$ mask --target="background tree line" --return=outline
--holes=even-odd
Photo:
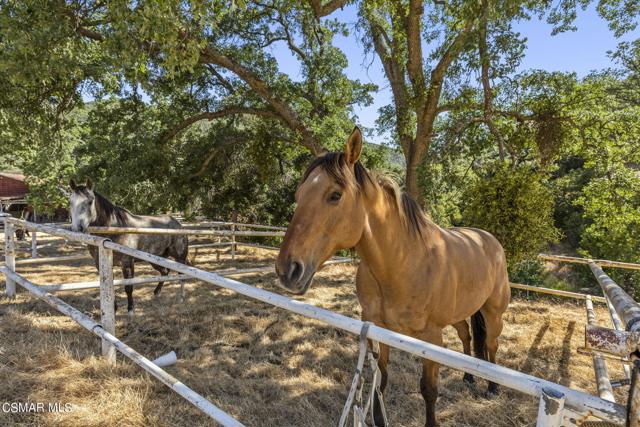
[[[561,251],[632,262],[640,262],[640,153],[640,42],[623,43],[610,55],[615,66],[578,79],[573,73],[551,73],[538,70],[518,71],[527,41],[512,28],[515,21],[544,16],[553,32],[571,31],[577,10],[591,5],[591,0],[507,0],[447,1],[445,5],[419,0],[312,0],[299,2],[284,0],[167,0],[130,2],[122,0],[0,0],[0,161],[3,167],[18,167],[28,175],[32,189],[31,201],[41,209],[65,202],[58,187],[72,176],[92,176],[104,193],[135,212],[183,211],[228,219],[232,211],[249,221],[286,225],[293,208],[293,192],[310,157],[340,147],[357,119],[353,108],[371,103],[376,87],[346,76],[347,57],[333,42],[339,34],[359,39],[368,54],[379,58],[393,98],[381,109],[376,127],[366,132],[392,135],[388,145],[366,145],[365,165],[391,173],[441,226],[475,225],[493,232],[506,247],[515,279],[540,281],[546,278],[532,256],[554,242]],[[618,37],[636,29],[640,5],[630,0],[599,0],[595,7]],[[270,48],[275,44],[285,45],[299,64],[301,77],[295,80],[280,70]],[[358,22],[354,29],[340,20],[335,11],[347,5],[358,7]],[[630,289],[640,289],[638,275],[618,273],[617,278]]]

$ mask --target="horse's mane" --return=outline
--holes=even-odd
[[[424,227],[428,225],[430,221],[417,202],[407,193],[401,190],[396,182],[388,176],[367,170],[359,161],[354,164],[354,174],[350,173],[344,153],[338,152],[331,152],[314,159],[308,167],[303,176],[302,183],[306,180],[313,170],[320,167],[330,175],[339,185],[352,188],[357,192],[361,191],[366,192],[366,182],[379,186],[397,209],[408,230],[421,236]],[[351,177],[355,174],[355,180]]]
[[[94,190],[94,192],[96,203],[96,209],[98,216],[97,222],[101,224],[107,224],[112,217],[116,220],[116,226],[127,226],[126,216],[131,213],[125,208],[116,205],[104,196]]]

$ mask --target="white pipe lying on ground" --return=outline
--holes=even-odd
[[[165,354],[155,359],[150,363],[152,363],[162,368],[163,367],[167,367],[173,365],[178,362],[177,361],[177,357],[176,352],[172,351],[170,352]]]

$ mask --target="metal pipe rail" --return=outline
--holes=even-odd
[[[598,393],[601,398],[608,401],[615,402],[615,398],[613,393],[613,389],[610,381],[606,364],[602,356],[594,352],[592,356]],[[596,326],[596,319],[591,298],[587,297],[585,301],[585,305],[587,314],[587,319],[588,325]]]
[[[593,261],[588,264],[607,298],[613,306],[615,310],[625,323],[626,330],[630,332],[640,331],[640,305],[627,293],[610,278],[602,269],[602,268]]]
[[[234,225],[240,227],[269,230],[286,231],[287,227],[274,226],[258,224],[246,223],[235,222],[213,221],[206,221],[202,222],[193,223],[185,222],[182,223],[183,227],[209,227],[226,226],[230,226]]]
[[[6,223],[25,228],[31,231],[39,231],[69,240],[78,241],[85,244],[96,246],[100,246],[101,242],[108,239],[104,237],[98,236],[94,236],[90,234],[75,232],[52,226],[45,224],[37,224],[14,218],[10,216],[5,216],[5,225]]]
[[[606,298],[606,302],[613,326],[616,331],[624,331],[621,320],[610,301]],[[623,362],[623,368],[626,380],[631,380],[631,370],[629,364]]]
[[[92,333],[109,342],[120,352],[146,371],[184,398],[214,420],[226,427],[243,427],[243,424],[238,421],[152,362],[140,354],[110,333],[104,330],[102,326],[89,317],[60,299],[48,293],[36,285],[5,267],[0,267],[0,271],[34,295],[67,316]]]
[[[565,395],[565,405],[583,414],[592,414],[596,417],[620,424],[624,423],[626,416],[626,409],[622,406],[579,391],[450,350],[386,329],[373,325],[369,329],[369,338],[401,350],[455,369],[461,370],[532,396],[541,397],[543,386],[553,389]],[[359,334],[364,322],[327,310],[233,280],[170,260],[107,241],[103,245],[112,250],[165,267],[169,269],[230,290],[266,303],[322,322],[359,336]]]
[[[537,256],[541,259],[548,261],[552,261],[572,263],[583,264],[587,265],[591,262],[594,262],[599,265],[603,267],[612,267],[616,268],[636,270],[640,270],[640,264],[615,261],[598,259],[592,259],[577,257],[557,255],[544,254],[540,254]]]
[[[597,302],[606,303],[606,299],[604,297],[596,296],[574,292],[534,286],[514,283],[510,283],[511,289],[516,289],[530,291],[557,296],[579,299],[584,300],[588,297]]]
[[[113,285],[117,286],[134,285],[132,286],[149,285],[159,282],[166,283],[180,281],[192,281],[196,279],[183,274],[176,275],[140,277],[125,279],[119,279],[113,280]],[[99,288],[100,281],[88,281],[84,282],[80,282],[57,284],[39,285],[40,288],[49,292],[71,291],[91,289]],[[223,277],[231,277],[259,273],[269,273],[274,272],[274,266],[259,267],[240,269],[231,269],[214,271],[215,273]],[[337,259],[328,261],[322,266],[351,262],[351,259]]]
[[[100,235],[121,234],[150,234],[173,235],[195,235],[224,236],[271,237],[280,237],[284,236],[284,232],[278,231],[252,231],[216,230],[188,229],[184,228],[176,229],[146,228],[134,227],[88,227],[88,232]]]

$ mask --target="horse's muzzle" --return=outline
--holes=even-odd
[[[304,294],[308,289],[315,273],[315,268],[311,265],[300,260],[288,259],[283,262],[282,263],[279,258],[276,263],[276,272],[279,279],[280,285],[288,291],[295,294],[300,295]]]
[[[87,231],[87,227],[86,227],[83,225],[72,225],[71,227],[71,231],[76,232],[84,233]]]

